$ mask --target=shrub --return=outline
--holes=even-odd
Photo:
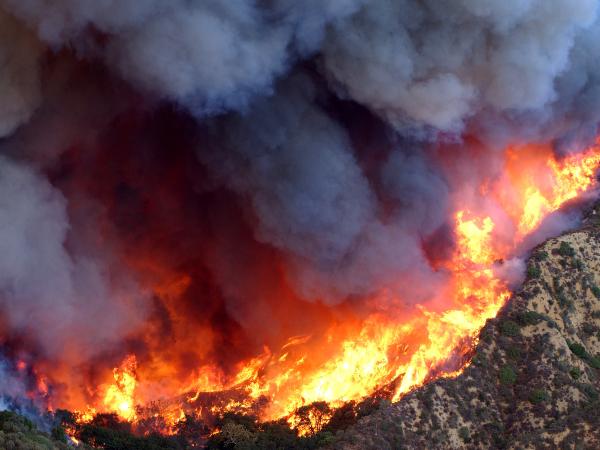
[[[486,365],[486,358],[478,354],[472,358],[472,364],[479,367],[485,367]]]
[[[600,299],[600,288],[598,286],[594,285],[591,287],[591,291],[596,298],[599,299]]]
[[[534,325],[545,319],[543,315],[535,311],[527,311],[519,313],[516,317],[517,321],[521,324],[525,326],[530,325]]]
[[[501,323],[500,328],[501,333],[508,336],[515,336],[519,335],[520,331],[520,329],[519,325],[515,322],[511,320],[506,320]]]
[[[465,442],[469,442],[470,440],[470,435],[469,430],[467,427],[463,426],[458,430],[458,434],[461,439]]]
[[[18,450],[22,449],[33,450],[67,449],[67,444],[54,440],[48,435],[39,431],[32,421],[16,413],[8,411],[2,411],[0,414],[0,449],[11,449]]]
[[[53,440],[60,442],[67,443],[67,436],[64,429],[61,425],[58,425],[51,430],[51,436]]]
[[[507,357],[513,360],[517,360],[520,358],[521,354],[520,349],[514,346],[510,346],[506,351]]]
[[[557,298],[559,305],[563,308],[567,308],[572,306],[572,302],[571,301],[567,299],[566,294],[565,296],[564,291],[560,290],[557,294]]]
[[[303,443],[304,443],[303,438],[299,438],[295,432],[289,428],[289,424],[284,419],[278,421],[265,423],[261,425],[261,429],[260,432],[256,433],[256,440],[254,445],[256,449],[296,449],[301,448]],[[307,444],[304,448],[310,448]]]
[[[534,404],[538,404],[548,399],[548,394],[542,389],[535,389],[530,392],[529,399],[529,401]]]
[[[537,252],[536,253],[534,257],[537,261],[543,261],[547,259],[548,258],[548,254],[547,252],[542,250]]]
[[[323,430],[333,433],[347,428],[352,425],[357,421],[357,417],[356,406],[355,402],[347,402],[338,408],[334,410],[331,418]]]
[[[336,442],[336,438],[334,434],[328,431],[323,431],[316,436],[317,440],[317,444],[319,448],[325,446],[330,445]]]
[[[499,379],[501,384],[506,385],[511,385],[515,383],[517,378],[515,371],[512,367],[507,365],[507,366],[502,367],[499,372]]]
[[[224,425],[221,431],[222,436],[226,447],[251,447],[256,440],[256,434],[250,431],[241,424],[227,421]]]
[[[589,361],[590,366],[596,369],[600,369],[600,357],[596,356],[592,357],[589,357],[588,363]]]
[[[295,412],[295,416],[297,421],[297,429],[302,431],[306,434],[314,435],[321,431],[327,424],[333,413],[329,404],[323,401],[319,401],[299,407]]]
[[[582,371],[578,368],[577,367],[573,367],[569,372],[571,376],[574,380],[576,380],[580,378],[582,374]]]
[[[575,255],[575,251],[572,246],[568,243],[564,241],[560,244],[558,251],[559,255],[563,256],[564,257],[572,257]]]
[[[587,353],[585,349],[581,344],[574,342],[567,342],[568,346],[572,353],[579,357],[583,359],[587,358]]]
[[[541,270],[539,266],[532,264],[528,266],[527,270],[527,274],[528,278],[539,278],[541,275]]]
[[[596,369],[600,369],[600,356],[591,356],[581,344],[573,342],[567,342],[567,343],[571,352],[580,358],[586,361],[592,368]]]
[[[581,387],[583,391],[590,400],[594,401],[598,399],[598,394],[596,390],[593,385],[587,384],[582,384]]]

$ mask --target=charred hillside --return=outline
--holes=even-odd
[[[600,447],[600,404],[599,399],[600,381],[600,210],[597,205],[590,213],[583,228],[548,241],[534,250],[528,264],[528,279],[495,319],[489,321],[482,330],[471,365],[457,379],[440,379],[411,393],[395,404],[380,410],[339,435],[333,448],[355,449],[440,448],[501,448],[538,449],[542,448],[593,449]]]

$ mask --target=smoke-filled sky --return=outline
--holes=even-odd
[[[600,114],[600,27],[596,0],[170,0],[0,0],[0,336],[7,348],[70,369],[129,347],[150,355],[166,340],[202,350],[183,354],[174,364],[183,371],[208,358],[226,359],[218,349],[246,358],[263,345],[320,325],[326,305],[346,305],[360,312],[373,307],[365,298],[391,291],[389,308],[403,308],[432,299],[447,277],[435,264],[451,251],[450,214],[457,195],[477,197],[476,186],[502,171],[500,160],[505,145],[518,142],[550,142],[558,153],[576,151],[595,137]]]

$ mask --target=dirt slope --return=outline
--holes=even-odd
[[[597,224],[600,210],[591,212],[582,229],[548,241],[534,251],[529,262],[528,279],[495,320],[489,321],[482,331],[472,364],[457,379],[441,379],[405,397],[399,402],[362,419],[354,426],[339,434],[333,448],[348,449],[431,449],[486,448],[537,449],[549,448],[582,449],[600,449],[600,276],[600,228]]]

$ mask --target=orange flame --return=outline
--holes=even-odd
[[[513,148],[508,151],[507,166],[507,175],[511,189],[507,189],[504,183],[503,203],[507,211],[518,225],[518,231],[521,237],[534,230],[548,214],[557,210],[566,202],[575,198],[590,187],[594,182],[594,174],[600,162],[600,155],[595,147],[583,154],[574,155],[567,157],[561,161],[557,161],[554,157],[547,158],[547,148],[538,146],[523,148]],[[523,154],[527,155],[524,162]]]
[[[476,202],[464,203],[458,197],[454,218],[456,250],[442,268],[450,280],[440,296],[446,308],[441,310],[424,303],[412,311],[400,313],[397,318],[374,314],[361,321],[356,320],[332,325],[323,336],[294,336],[277,352],[265,347],[263,353],[240,364],[235,372],[228,376],[213,366],[202,367],[173,394],[184,395],[183,404],[167,414],[166,421],[171,428],[185,417],[184,409],[194,408],[201,394],[234,390],[244,394],[209,409],[213,413],[250,408],[254,401],[264,397],[269,402],[260,412],[263,420],[288,417],[291,424],[296,424],[293,414],[298,407],[321,400],[335,406],[347,401],[358,400],[390,386],[393,401],[436,376],[455,376],[463,370],[480,330],[488,319],[493,318],[509,298],[510,292],[505,282],[497,276],[497,270],[526,235],[538,227],[546,216],[593,186],[595,173],[600,164],[600,154],[595,146],[583,154],[557,160],[546,146],[508,149],[504,175],[486,186],[487,200],[498,209],[494,214]],[[131,355],[113,372],[115,382],[105,387],[102,402],[93,409],[115,412],[125,420],[136,421],[136,404],[148,401],[138,391],[136,356]],[[501,236],[498,216],[509,217],[510,239]],[[168,294],[175,295],[191,281],[185,276]]]
[[[103,399],[103,403],[107,411],[114,412],[127,421],[136,419],[134,396],[137,382],[135,372],[137,363],[134,355],[129,355],[123,362],[119,368],[115,368],[113,372],[115,383],[106,387],[106,392]]]

